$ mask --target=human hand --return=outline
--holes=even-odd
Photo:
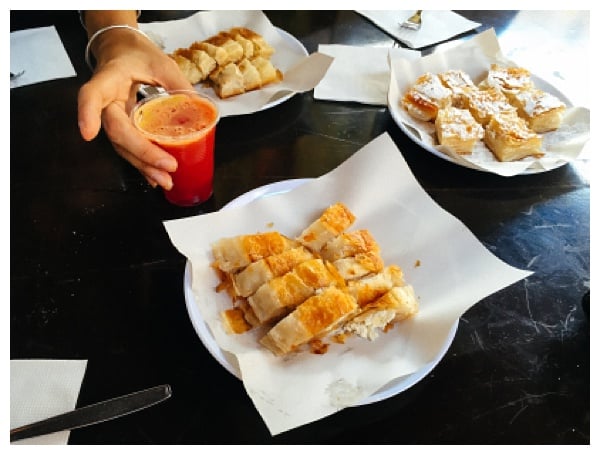
[[[136,167],[153,187],[159,185],[168,190],[172,188],[172,180],[169,173],[176,171],[177,163],[174,157],[145,138],[132,124],[129,113],[136,101],[136,94],[140,84],[160,86],[168,90],[175,89],[194,90],[191,85],[180,71],[175,62],[152,42],[141,34],[128,29],[111,29],[99,36],[95,52],[97,63],[95,72],[91,79],[81,87],[78,96],[78,122],[81,135],[87,141],[94,140],[102,127],[119,155]]]

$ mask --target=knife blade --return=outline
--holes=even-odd
[[[165,384],[100,402],[83,407],[39,421],[16,428],[10,430],[10,442],[61,431],[75,429],[103,422],[141,410],[159,403],[169,398],[172,394],[170,385]]]

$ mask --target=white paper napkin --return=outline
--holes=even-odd
[[[314,90],[314,99],[341,101],[350,101],[374,105],[387,105],[387,97],[390,71],[389,58],[404,58],[409,60],[420,57],[420,52],[412,50],[396,48],[341,45],[337,44],[328,45],[320,44],[318,49],[319,53],[331,56],[334,60],[326,73]]]
[[[481,299],[527,276],[531,273],[511,267],[494,256],[462,223],[436,204],[418,183],[390,136],[383,133],[332,171],[288,192],[254,200],[246,205],[208,214],[164,222],[172,243],[192,263],[192,288],[196,304],[221,349],[234,355],[238,362],[244,387],[273,435],[321,418],[358,403],[395,379],[415,372],[435,358],[447,343],[448,335],[462,314]],[[352,229],[368,228],[380,245],[385,263],[402,266],[406,282],[412,284],[419,299],[420,311],[415,317],[399,324],[372,342],[354,337],[341,344],[331,343],[327,354],[319,356],[306,352],[281,358],[274,356],[259,344],[259,333],[253,330],[240,335],[229,335],[224,331],[220,313],[232,305],[226,294],[214,292],[218,281],[212,266],[211,244],[222,238],[270,230],[275,230],[294,238],[328,206],[339,201],[344,202],[358,218]]]
[[[11,88],[28,85],[50,80],[71,77],[77,75],[61,40],[54,26],[50,26],[10,32],[10,71],[14,73],[25,72],[15,80],[11,80]]]
[[[87,360],[26,359],[28,360],[11,360],[10,367],[10,427],[14,428],[69,411],[75,408],[81,385],[87,364]],[[12,444],[67,444],[70,431],[64,431],[17,441]]]
[[[394,11],[366,10],[359,10],[358,13],[364,16],[388,33],[409,47],[416,49],[421,48],[444,41],[460,34],[476,28],[482,24],[467,19],[462,16],[451,11],[437,10],[424,10],[422,14],[422,27],[418,30],[412,30],[400,27],[400,24],[410,17],[415,12],[414,10]]]

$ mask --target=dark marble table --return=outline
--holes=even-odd
[[[311,91],[255,115],[222,119],[217,134],[215,195],[202,206],[183,209],[168,204],[160,191],[150,188],[136,170],[119,158],[104,135],[87,144],[78,133],[76,111],[77,88],[91,76],[82,57],[86,39],[74,11],[11,11],[11,30],[55,24],[78,76],[10,90],[10,359],[33,358],[89,359],[79,398],[80,406],[162,383],[172,384],[173,398],[145,411],[71,433],[69,444],[330,444],[590,444],[590,164],[586,159],[545,173],[506,178],[459,167],[422,150],[399,129],[385,107],[315,100]],[[182,282],[185,260],[172,246],[162,221],[215,211],[234,198],[258,186],[290,178],[317,177],[331,170],[384,131],[392,137],[421,185],[439,205],[462,221],[493,254],[513,266],[534,271],[533,275],[478,302],[460,318],[457,334],[446,356],[428,376],[407,391],[379,403],[348,409],[272,438],[240,382],[216,362],[197,337],[185,307]],[[505,52],[554,84],[576,104],[588,106],[589,11],[461,11],[466,16],[483,24],[475,32],[494,27]],[[273,24],[293,34],[313,53],[321,43],[394,45],[392,38],[353,11],[267,11]],[[143,11],[140,21],[181,18],[193,12]]]

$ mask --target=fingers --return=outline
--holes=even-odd
[[[88,84],[84,84],[80,89],[78,95],[78,124],[80,133],[84,140],[89,141],[96,137],[101,127],[101,112],[104,107],[101,95]]]
[[[105,108],[102,116],[104,128],[108,136],[118,153],[141,172],[151,184],[157,184],[168,190],[172,188],[172,179],[169,173],[177,170],[177,162],[174,157],[146,139],[143,135],[138,132],[131,122],[124,109],[115,102]]]
[[[170,57],[166,57],[166,59],[157,71],[158,75],[157,79],[159,80],[162,87],[167,90],[195,90],[194,88],[176,64]]]

